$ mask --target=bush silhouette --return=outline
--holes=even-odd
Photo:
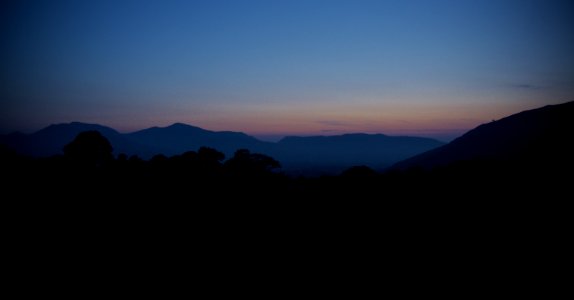
[[[225,159],[225,155],[221,152],[220,152],[215,149],[207,147],[201,147],[198,152],[198,156],[199,160],[208,163],[219,163]]]
[[[63,148],[64,157],[75,165],[85,167],[100,167],[113,160],[113,156],[112,153],[113,149],[109,141],[97,131],[86,131],[78,134],[74,140]]]
[[[252,153],[246,149],[240,149],[235,152],[234,157],[225,162],[225,166],[230,172],[238,174],[247,175],[262,175],[269,174],[273,170],[281,167],[280,163],[271,157],[261,154],[256,153]]]
[[[371,178],[376,177],[378,173],[376,171],[371,168],[367,166],[354,166],[350,168],[349,168],[342,172],[341,176],[351,178],[358,178],[356,179],[365,178]]]

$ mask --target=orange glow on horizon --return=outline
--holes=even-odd
[[[252,135],[272,135],[276,136],[287,135],[333,135],[349,133],[360,133],[435,137],[440,136],[457,136],[481,124],[505,117],[524,110],[540,107],[527,101],[518,106],[516,102],[507,103],[493,102],[482,103],[472,102],[455,104],[446,102],[442,104],[432,103],[388,102],[382,103],[371,102],[366,104],[362,102],[354,103],[318,103],[295,105],[263,105],[219,106],[196,111],[191,109],[178,111],[168,114],[150,115],[144,119],[128,118],[122,122],[98,119],[87,121],[103,124],[124,132],[131,132],[155,126],[164,127],[179,122],[214,131],[237,131]]]
[[[379,133],[391,135],[423,135],[427,136],[456,133],[473,128],[481,124],[516,113],[514,106],[504,107],[500,105],[482,107],[478,105],[409,105],[368,105],[356,106],[345,104],[335,106],[331,104],[328,109],[320,106],[298,109],[291,107],[281,107],[277,109],[248,109],[238,110],[220,117],[216,115],[195,118],[186,122],[206,129],[220,131],[228,130],[245,132],[254,135],[328,135],[350,133]]]

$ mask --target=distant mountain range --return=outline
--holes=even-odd
[[[148,147],[154,149],[153,154],[159,153],[170,156],[183,153],[191,150],[195,151],[204,146],[214,148],[226,154],[226,158],[232,156],[235,151],[242,148],[254,150],[263,148],[268,144],[241,132],[223,131],[216,132],[185,124],[180,123],[176,123],[167,127],[154,127],[123,135],[129,140]],[[148,157],[150,156],[140,152],[125,152],[131,154],[136,154]]]
[[[490,123],[481,125],[449,143],[445,145],[397,163],[392,168],[402,170],[413,168],[433,169],[437,167],[451,165],[458,162],[471,161],[491,161],[512,163],[526,166],[557,165],[572,165],[574,154],[574,101],[562,104],[545,106],[541,108],[521,112]]]
[[[195,151],[203,146],[212,147],[224,153],[228,159],[236,150],[244,148],[254,152],[266,154],[280,161],[285,171],[297,174],[335,174],[351,166],[364,165],[380,170],[406,158],[443,145],[443,143],[429,138],[388,136],[381,134],[348,134],[336,136],[286,137],[276,143],[265,142],[240,132],[222,131],[216,132],[185,124],[177,123],[167,127],[154,127],[131,133],[122,134],[111,128],[95,124],[74,123],[52,125],[32,134],[27,135],[19,133],[0,136],[0,143],[5,144],[22,154],[39,157],[61,154],[63,147],[82,131],[97,130],[108,139],[113,146],[115,155],[122,153],[139,156],[147,159],[156,154],[173,155],[180,154],[191,150]]]
[[[426,138],[402,136],[389,136],[382,134],[346,134],[334,136],[290,137],[286,137],[279,141],[273,154],[290,169],[307,174],[312,173],[316,170],[328,170],[332,172],[336,172],[353,166],[364,165],[381,170],[403,159],[445,144],[436,140]]]
[[[96,130],[103,134],[113,145],[115,154],[123,153],[148,159],[157,154],[174,155],[197,149],[203,146],[211,147],[223,152],[229,159],[237,149],[246,149],[271,156],[280,161],[285,171],[294,174],[335,174],[351,166],[365,165],[378,170],[389,168],[400,170],[415,168],[430,169],[462,161],[485,160],[537,165],[546,164],[563,164],[565,160],[571,163],[574,151],[574,101],[558,105],[552,105],[515,114],[497,121],[481,125],[446,145],[436,140],[416,137],[396,137],[379,134],[349,134],[334,136],[286,137],[276,143],[265,142],[240,132],[223,131],[217,132],[179,123],[166,127],[154,127],[131,133],[122,134],[111,128],[95,124],[73,123],[52,125],[30,135],[18,133],[0,135],[0,142],[22,154],[39,157],[61,154],[63,147],[82,131]]]
[[[349,134],[334,136],[286,137],[276,143],[265,142],[240,132],[223,131],[217,132],[179,123],[166,127],[154,127],[131,133],[122,134],[111,128],[95,124],[73,123],[52,125],[30,135],[18,133],[0,135],[0,142],[22,154],[39,157],[61,154],[63,147],[82,131],[96,130],[103,134],[113,145],[115,154],[123,153],[148,159],[157,154],[176,155],[205,146],[214,148],[224,153],[228,159],[239,149],[246,149],[271,156],[281,162],[284,170],[293,174],[335,174],[351,166],[365,165],[378,170],[389,168],[400,170],[415,168],[432,169],[436,167],[451,165],[457,162],[482,160],[501,162],[509,162],[525,165],[559,164],[572,165],[574,149],[574,101],[562,104],[548,106],[515,114],[500,120],[481,125],[446,145],[436,140],[416,137],[389,136],[381,134]]]

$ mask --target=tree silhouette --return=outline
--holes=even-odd
[[[358,179],[363,178],[371,178],[377,176],[378,173],[370,167],[362,165],[363,166],[354,166],[347,169],[342,172],[341,176],[350,178],[354,178]]]
[[[271,157],[261,154],[256,153],[252,153],[246,149],[240,149],[235,152],[234,157],[225,162],[225,167],[230,171],[236,174],[249,175],[262,175],[269,174],[273,170],[281,167],[280,163]]]
[[[64,156],[67,160],[78,166],[85,167],[100,167],[113,160],[112,150],[114,150],[108,140],[97,131],[86,131],[78,134],[74,140],[63,148]]]
[[[220,152],[215,149],[207,147],[201,147],[198,152],[198,156],[201,161],[216,163],[218,163],[224,160],[225,159],[225,155],[221,152]]]

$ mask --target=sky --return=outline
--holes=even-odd
[[[574,1],[562,0],[283,0],[229,0],[145,1],[3,0],[0,6],[0,134],[16,131],[33,132],[51,124],[76,121],[106,125],[124,132],[181,122],[212,130],[242,131],[265,139],[286,135],[329,135],[356,132],[425,136],[448,140],[481,124],[527,109],[574,100]]]

